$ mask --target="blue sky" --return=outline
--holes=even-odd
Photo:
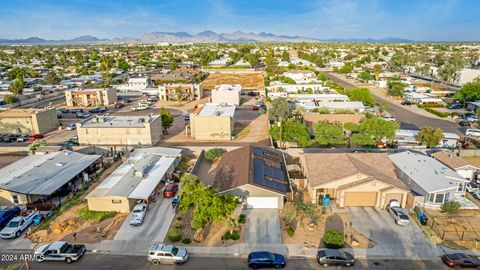
[[[84,1],[72,0],[66,1],[0,0],[1,13],[0,20],[0,38],[22,38],[33,36],[50,39],[74,38],[80,35],[90,34],[102,38],[137,36],[147,32],[166,31],[184,31],[192,33],[209,30],[219,33],[239,30],[249,32],[268,32],[287,35],[298,35],[325,39],[332,38],[371,38],[398,37],[419,40],[480,40],[480,1],[476,0],[299,0],[254,0],[211,0],[207,1],[195,0],[145,1],[111,0]]]

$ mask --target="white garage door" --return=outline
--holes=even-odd
[[[278,208],[278,198],[276,197],[248,197],[247,200],[247,208]]]

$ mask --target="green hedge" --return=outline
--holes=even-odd
[[[191,239],[187,238],[184,238],[182,241],[183,244],[190,244],[191,243]]]
[[[235,240],[235,241],[240,239],[240,235],[237,233],[230,233],[228,232],[224,234],[223,239],[226,240]]]
[[[443,104],[418,104],[417,107],[420,108],[443,108],[446,106]]]
[[[238,223],[242,224],[246,223],[246,215],[244,214],[240,214],[238,221]]]
[[[453,116],[453,114],[449,112],[443,112],[430,108],[425,108],[426,111],[436,115],[443,118],[451,116]]]
[[[331,231],[326,231],[324,234],[323,241],[325,245],[327,248],[331,248],[338,249],[343,247],[345,243],[343,234],[340,232],[336,230],[329,230]]]
[[[171,242],[179,242],[183,237],[181,232],[177,230],[172,230],[168,232],[167,237]]]

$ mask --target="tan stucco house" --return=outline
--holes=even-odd
[[[337,207],[362,206],[385,208],[392,199],[398,200],[404,208],[409,190],[405,184],[396,177],[395,168],[386,154],[380,153],[304,153],[300,158],[300,160],[303,172],[307,179],[306,187],[313,203],[317,203],[328,195]]]
[[[59,126],[55,108],[46,108],[42,109],[30,108],[19,108],[17,109],[10,109],[6,111],[0,112],[0,133],[27,134],[42,134],[52,130]]]

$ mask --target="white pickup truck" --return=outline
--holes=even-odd
[[[8,224],[0,231],[0,237],[6,239],[19,237],[23,231],[29,227],[32,223],[35,216],[39,214],[39,212],[37,211],[30,211],[32,212],[27,212],[27,215],[23,216],[22,215],[14,217],[14,218],[10,220]]]

